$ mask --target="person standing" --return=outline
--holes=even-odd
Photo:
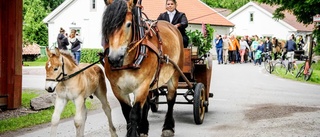
[[[218,64],[223,64],[222,56],[222,52],[223,42],[221,35],[216,35],[215,41],[216,49],[217,54]]]
[[[287,52],[287,58],[289,58],[289,60],[291,63],[294,59],[294,51],[297,49],[295,41],[293,40],[293,36],[290,36],[288,41],[286,42],[285,47],[285,48]]]
[[[247,43],[249,47],[250,48],[247,48],[244,56],[244,60],[246,61],[250,61],[251,63],[251,57],[252,59],[251,54],[251,46],[252,42],[251,38],[247,35],[245,35],[245,40]]]
[[[166,12],[162,13],[158,16],[157,20],[164,20],[169,22],[175,26],[180,32],[182,36],[183,40],[184,47],[186,48],[188,45],[189,38],[188,37],[186,34],[186,30],[185,30],[188,26],[188,21],[186,16],[185,13],[181,12],[180,12],[176,9],[177,5],[177,4],[176,0],[166,0]]]
[[[241,58],[241,62],[239,63],[244,63],[244,57],[246,52],[246,48],[249,49],[249,46],[247,42],[246,42],[244,37],[241,37],[240,41],[239,45],[240,43],[240,47],[239,50]]]
[[[70,35],[69,40],[70,38],[71,47],[71,51],[73,54],[77,64],[79,64],[81,57],[81,49],[82,39],[78,36],[77,35],[77,31],[74,29],[72,29]]]
[[[271,53],[272,49],[272,42],[270,41],[270,37],[265,37],[264,47],[264,51],[262,52],[267,52]],[[265,62],[266,58],[264,55],[264,60]]]
[[[231,64],[234,64],[236,60],[237,49],[239,49],[239,43],[237,39],[236,39],[234,35],[231,35],[230,38],[230,45],[228,51],[229,49],[229,56]]]
[[[255,55],[255,64],[256,66],[258,62],[259,66],[261,66],[262,59],[261,56],[262,52],[263,54],[264,49],[264,45],[262,40],[259,40],[259,46],[257,48]]]
[[[63,50],[68,50],[67,46],[69,45],[69,40],[68,42],[67,34],[66,34],[64,29],[62,28],[60,28],[60,33],[58,35],[57,39],[58,49]]]
[[[223,60],[224,64],[227,64],[228,60],[228,50],[230,45],[230,41],[227,36],[227,35],[226,33],[223,37],[223,41],[222,39],[223,43],[223,54],[222,52],[223,56]]]
[[[251,57],[254,62],[254,65],[256,65],[255,56],[257,49],[259,45],[258,38],[259,40],[258,36],[255,35],[254,38],[254,40],[251,45],[251,49],[252,53],[251,51]]]

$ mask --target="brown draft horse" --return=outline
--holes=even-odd
[[[120,0],[114,1],[110,0],[106,0],[107,8],[104,13],[103,17],[102,30],[103,35],[106,41],[107,60],[105,62],[105,69],[106,75],[110,82],[114,94],[121,104],[123,114],[127,123],[127,137],[148,136],[149,124],[147,117],[148,117],[149,106],[147,102],[149,91],[161,86],[167,83],[168,87],[167,100],[168,109],[162,131],[162,136],[173,136],[175,125],[173,115],[173,108],[176,98],[176,91],[180,74],[172,63],[159,63],[159,54],[152,50],[151,45],[162,51],[161,55],[165,55],[181,68],[183,67],[184,58],[182,37],[178,29],[169,23],[164,21],[157,21],[155,27],[160,31],[149,31],[142,40],[146,40],[148,44],[147,48],[148,52],[144,55],[144,59],[140,65],[140,67],[135,69],[129,68],[124,69],[125,66],[134,62],[137,51],[139,52],[139,48],[131,47],[131,45],[135,45],[137,41],[134,36],[138,34],[137,33],[134,28],[138,27],[135,18],[137,16],[135,11],[140,8],[137,4],[137,0]],[[132,104],[129,96],[132,92],[134,96],[134,100]],[[157,77],[159,82],[156,84],[152,84]],[[160,73],[156,72],[161,65]],[[123,68],[115,70],[111,68]]]
[[[55,47],[55,50],[51,51],[47,48],[46,51],[48,58],[48,60],[45,67],[46,71],[46,83],[45,88],[48,92],[52,92],[56,91],[56,96],[54,112],[52,116],[51,127],[51,136],[56,136],[57,128],[60,119],[60,115],[69,99],[72,100],[76,107],[76,113],[74,118],[74,122],[76,129],[76,136],[80,137],[84,136],[84,130],[86,118],[86,109],[85,102],[86,98],[93,94],[101,101],[103,109],[108,119],[109,125],[109,130],[112,137],[117,137],[116,131],[112,121],[111,114],[111,109],[108,102],[106,94],[106,84],[103,70],[97,65],[92,66],[78,74],[72,77],[72,74],[76,74],[80,70],[89,64],[81,64],[77,65],[73,57],[70,52],[65,51],[61,51]],[[64,77],[71,76],[68,78]]]
[[[280,40],[280,41],[275,37],[273,37],[272,40],[273,48],[272,52],[274,53],[274,59],[276,59],[282,56],[284,51],[282,50],[284,50],[285,42]]]

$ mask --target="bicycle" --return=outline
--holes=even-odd
[[[294,76],[295,75],[295,71],[299,68],[298,67],[296,63],[295,60],[291,60],[291,59],[293,55],[289,56],[291,57],[287,57],[288,61],[288,62],[285,74],[288,74],[289,73]]]
[[[307,81],[309,80],[312,74],[313,70],[311,67],[311,66],[313,62],[310,64],[309,63],[309,57],[307,56],[302,55],[301,57],[304,61],[305,59],[304,65],[301,66],[296,76],[296,78],[299,78],[303,73],[304,77],[304,80]]]
[[[264,65],[265,68],[267,72],[271,74],[273,71],[274,66],[273,68],[273,66],[271,54],[270,52],[261,53],[266,56],[263,57],[265,58]]]
[[[273,70],[276,74],[281,75],[279,74],[284,74],[285,73],[287,68],[284,62],[285,61],[283,57],[284,57],[284,52],[282,52],[281,58],[277,60],[275,64],[273,66]]]

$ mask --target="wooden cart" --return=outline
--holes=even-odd
[[[212,67],[212,57],[208,54],[202,57],[198,56],[197,50],[194,51],[190,48],[184,48],[184,54],[185,58],[184,65],[182,69],[176,68],[181,72],[181,77],[179,81],[178,89],[186,89],[186,92],[182,93],[177,92],[177,95],[181,95],[187,100],[184,102],[176,102],[176,104],[193,104],[194,120],[196,124],[202,124],[205,116],[205,112],[208,112],[209,101],[209,97],[213,97],[213,93],[210,93],[210,87]],[[168,102],[159,102],[159,96],[166,96],[167,92],[167,84],[158,89],[150,91],[149,98],[150,96],[150,105],[152,112],[158,112],[158,104],[165,104]]]

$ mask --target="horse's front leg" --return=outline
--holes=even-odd
[[[139,137],[138,128],[138,123],[140,123],[141,115],[141,103],[139,102],[137,102],[134,104],[129,116],[130,120],[129,124],[128,125],[127,133],[127,137]]]
[[[146,98],[148,99],[148,101],[147,101],[145,102],[143,107],[142,112],[141,120],[138,127],[139,127],[138,132],[140,133],[140,137],[147,137],[148,135],[149,125],[148,118],[148,114],[150,107],[148,102],[149,102],[149,99],[150,98]]]
[[[106,93],[106,89],[104,84],[101,89],[97,90],[98,91],[94,93],[96,96],[100,101],[102,105],[102,108],[108,119],[109,126],[109,130],[111,135],[111,137],[118,137],[117,133],[116,135],[116,130],[113,123],[111,113],[111,108],[107,99]]]
[[[74,100],[74,103],[76,107],[76,113],[74,118],[74,122],[76,129],[76,136],[79,137],[83,137],[84,135],[84,130],[86,118],[87,112],[86,113],[85,99],[81,96],[80,96]]]
[[[142,125],[148,123],[147,118],[147,113],[144,113],[144,116],[141,118],[142,114],[142,110],[143,108],[145,112],[148,108],[147,107],[143,107],[145,104],[149,91],[149,86],[144,86],[146,85],[150,85],[150,83],[149,83],[145,82],[147,83],[142,83],[140,87],[134,92],[135,97],[135,101],[132,109],[130,112],[130,117],[129,115],[130,121],[130,122],[128,126],[127,136],[130,137],[136,137],[140,136],[140,132],[142,136],[147,136],[148,132],[148,128],[149,128],[148,124],[146,125]],[[141,120],[142,118],[144,120]]]
[[[57,132],[57,127],[59,123],[60,117],[61,114],[64,109],[67,102],[67,100],[62,98],[59,98],[58,94],[55,101],[55,106],[53,116],[52,114],[51,125],[51,131],[50,136],[52,137],[56,136]]]
[[[169,80],[168,84],[168,88],[167,101],[168,109],[166,115],[165,120],[162,131],[162,137],[170,137],[174,136],[174,132],[175,122],[173,116],[173,109],[176,99],[176,88],[178,83],[176,80],[176,83],[173,83],[172,80]]]

